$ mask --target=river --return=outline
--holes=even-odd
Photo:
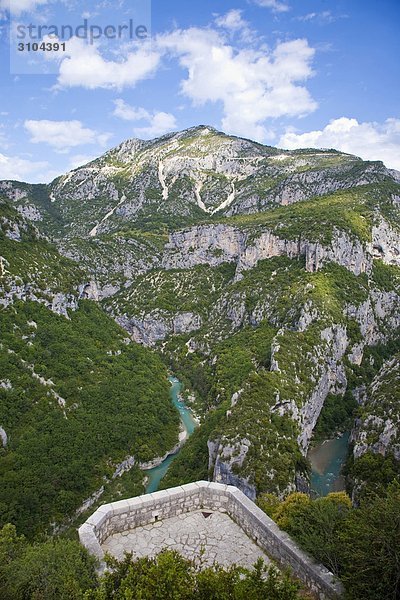
[[[182,388],[182,384],[176,377],[170,376],[169,380],[171,384],[171,389],[170,391],[171,399],[174,405],[179,411],[181,422],[186,432],[188,438],[197,426],[197,424],[190,409],[184,404],[179,395]],[[146,493],[157,491],[161,481],[173,460],[178,456],[180,449],[174,454],[170,455],[158,466],[146,471],[146,476],[149,478],[146,486]]]
[[[348,443],[350,434],[347,432],[338,438],[326,441],[316,446],[309,451],[308,456],[312,466],[311,481],[311,489],[319,496],[325,496],[331,492],[345,490],[345,480],[342,474],[342,469],[346,461],[348,454]]]

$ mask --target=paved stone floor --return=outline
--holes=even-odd
[[[102,545],[104,551],[119,559],[123,558],[124,552],[133,552],[134,557],[153,556],[165,548],[176,550],[189,559],[195,559],[198,563],[201,549],[205,550],[202,560],[203,565],[211,565],[215,561],[224,566],[235,564],[250,568],[260,556],[267,563],[271,562],[263,552],[228,515],[219,512],[211,513],[204,513],[200,511],[184,514],[118,534],[110,536]]]

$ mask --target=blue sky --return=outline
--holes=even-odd
[[[47,181],[95,157],[129,137],[150,138],[198,124],[208,124],[227,132],[281,147],[335,147],[371,160],[383,160],[388,167],[400,169],[400,2],[396,0],[204,0],[199,4],[178,0],[93,0],[10,0],[0,0],[1,34],[0,179],[11,178],[34,182]],[[151,36],[146,40],[112,40],[101,37],[93,46],[78,38],[67,39],[65,52],[18,54],[12,33],[17,23],[52,24],[79,24],[87,17],[89,25],[121,24],[133,17],[133,23],[150,25],[149,9],[151,13]]]

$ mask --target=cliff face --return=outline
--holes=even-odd
[[[202,321],[200,316],[196,314],[188,312],[169,314],[163,311],[158,310],[147,314],[142,318],[130,318],[123,316],[116,318],[116,321],[130,333],[133,339],[137,342],[148,346],[152,346],[158,342],[164,340],[171,335],[179,335],[188,333],[200,329]]]
[[[385,363],[378,373],[369,387],[363,399],[362,410],[362,415],[357,427],[353,433],[354,445],[353,455],[356,460],[368,452],[385,456],[393,455],[395,461],[400,461],[400,356],[397,354]]]
[[[80,281],[86,277],[80,267],[71,261],[70,263],[60,256],[55,248],[31,221],[31,215],[27,215],[22,211],[16,212],[12,206],[0,201],[0,238],[1,242],[0,253],[0,306],[5,309],[18,301],[33,301],[44,305],[55,313],[68,318],[68,310],[75,311],[77,307],[80,293],[79,288]],[[14,194],[17,199],[24,195],[22,191]]]
[[[259,261],[279,256],[286,256],[290,258],[305,257],[306,263],[306,270],[313,272],[322,269],[327,262],[333,262],[346,268],[356,275],[370,271],[372,266],[372,255],[369,247],[363,247],[359,240],[351,239],[347,233],[334,229],[331,242],[327,245],[305,239],[292,240],[279,237],[271,231],[267,230],[256,235],[233,227],[222,225],[206,225],[171,234],[163,256],[162,267],[166,269],[186,269],[202,264],[207,264],[213,267],[220,265],[226,262],[235,262],[237,266],[237,277],[245,270],[255,267]],[[393,253],[386,245],[382,252],[382,256],[391,264]],[[392,243],[397,248],[399,242],[398,238]]]

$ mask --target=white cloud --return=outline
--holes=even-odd
[[[109,134],[101,134],[91,129],[84,127],[81,122],[76,120],[66,121],[36,120],[26,120],[24,124],[25,128],[31,134],[31,143],[45,143],[62,152],[67,151],[71,148],[77,146],[84,144],[95,144],[105,145],[110,136]]]
[[[19,15],[24,12],[32,12],[40,5],[48,4],[48,0],[0,0],[0,8],[6,10],[10,10],[11,13],[15,15]]]
[[[118,99],[114,101],[115,109],[113,115],[127,121],[146,121],[148,125],[134,128],[134,133],[137,137],[144,138],[154,138],[176,129],[177,125],[175,116],[170,113],[153,111],[155,112],[151,112],[141,107],[133,107],[128,104],[122,99]]]
[[[286,3],[279,0],[254,0],[256,4],[262,7],[270,8],[273,12],[286,12],[290,10],[290,6]]]
[[[334,15],[329,11],[324,11],[320,12],[312,12],[305,15],[296,17],[295,20],[306,22],[310,22],[314,21],[318,22],[322,24],[325,23],[329,24],[334,22],[340,19],[347,18],[347,15],[342,14],[340,15]]]
[[[328,148],[334,148],[344,152],[357,155],[366,160],[382,160],[387,167],[400,170],[400,119],[392,118],[387,119],[383,124],[372,122],[359,123],[356,119],[343,117],[331,121],[324,129],[298,134],[292,131],[287,131],[280,139],[278,145],[283,148],[292,149],[307,147]]]
[[[304,84],[313,74],[311,65],[315,50],[309,46],[307,40],[301,39],[280,43],[273,49],[268,49],[243,19],[241,10],[234,9],[221,16],[217,16],[214,24],[206,28],[191,28],[158,35],[150,44],[138,44],[120,49],[120,59],[108,60],[102,55],[100,47],[87,45],[81,40],[74,38],[67,43],[66,57],[57,57],[60,62],[57,88],[80,86],[91,89],[133,87],[140,81],[153,75],[160,66],[162,59],[175,59],[187,73],[187,77],[181,83],[181,92],[196,105],[203,105],[208,102],[220,103],[223,109],[222,128],[230,133],[247,136],[262,141],[271,140],[271,135],[264,123],[267,119],[288,116],[302,116],[316,109],[317,105]],[[114,114],[126,120],[147,119],[149,124],[137,130],[139,134],[145,136],[157,135],[162,130],[167,131],[175,128],[175,117],[167,113],[152,113],[149,117],[119,102],[116,106]],[[277,10],[283,10],[283,3],[261,0]],[[227,38],[227,34],[238,36],[235,43]]]
[[[113,115],[124,120],[131,121],[135,121],[148,118],[149,116],[148,111],[142,108],[136,108],[129,105],[122,99],[118,99],[114,101],[115,109]]]
[[[310,65],[315,51],[308,44],[306,40],[300,39],[278,44],[273,51],[242,48],[238,49],[226,43],[225,38],[215,30],[194,28],[186,30],[176,30],[172,33],[159,36],[157,40],[157,46],[179,60],[181,66],[187,70],[187,78],[181,82],[182,93],[190,98],[194,105],[202,105],[209,101],[214,102],[222,102],[224,111],[222,126],[225,131],[264,141],[269,134],[264,124],[266,119],[287,116],[300,116],[313,111],[317,106],[306,88],[301,84],[314,74]]]
[[[152,48],[150,44],[142,43],[133,48],[121,50],[121,55],[118,60],[107,60],[102,56],[98,47],[94,45],[89,45],[77,38],[73,38],[67,42],[67,47],[60,65],[58,79],[58,86],[64,88],[79,86],[90,89],[103,88],[112,88],[121,89],[127,86],[133,87],[140,81],[149,77],[153,74],[160,62],[160,56]]]
[[[162,135],[171,131],[176,130],[177,126],[175,117],[172,114],[163,112],[157,112],[150,116],[150,117],[148,126],[136,128],[134,129],[134,133],[137,137],[142,138],[153,138],[158,137]]]
[[[224,15],[220,16],[215,19],[215,23],[220,27],[230,30],[236,31],[247,27],[248,23],[242,17],[242,11],[237,9],[233,9]]]
[[[220,28],[226,31],[232,37],[238,33],[240,41],[244,43],[251,43],[257,39],[257,34],[251,28],[248,22],[242,18],[242,10],[236,9],[232,9],[225,14],[215,18],[215,24]]]
[[[33,161],[18,157],[19,156],[8,156],[0,153],[0,180],[5,179],[9,179],[23,181],[29,180],[31,182],[44,182],[49,170],[49,164],[45,161]]]

